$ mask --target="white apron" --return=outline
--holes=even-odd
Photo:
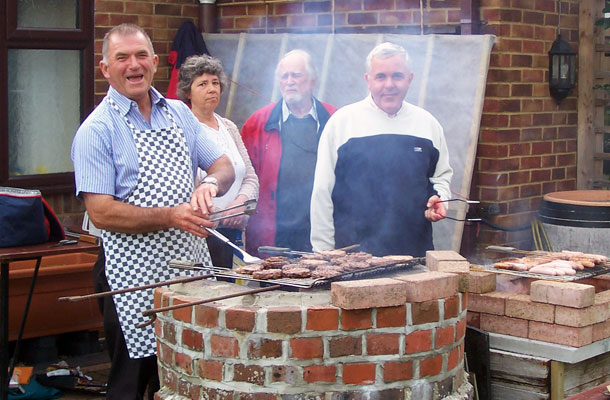
[[[168,280],[184,274],[184,271],[168,268],[169,261],[175,259],[202,263],[206,266],[211,266],[210,257],[205,240],[175,228],[141,234],[130,234],[102,231],[102,236],[106,259],[105,272],[110,288],[114,290],[144,285]],[[132,131],[138,154],[139,175],[136,187],[123,202],[140,207],[170,207],[189,202],[194,189],[192,163],[183,131],[177,124],[166,105],[162,105],[163,109],[171,122],[171,128],[137,130],[127,117],[122,116]],[[153,289],[149,289],[113,296],[122,331],[124,335],[130,358],[135,359],[154,355],[156,351],[154,328],[153,324],[143,328],[136,328],[137,324],[149,321],[149,317],[142,316],[142,312],[153,307]],[[106,98],[110,105],[120,114],[119,108],[112,99]]]

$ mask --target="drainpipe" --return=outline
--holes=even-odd
[[[212,33],[216,33],[217,9],[216,0],[199,0],[199,29],[201,32]]]
[[[461,29],[460,31],[462,35],[466,35],[479,34],[480,26],[480,19],[479,15],[480,11],[480,0],[461,0],[461,14],[460,25]]]

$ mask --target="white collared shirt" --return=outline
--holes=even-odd
[[[285,101],[282,99],[282,118],[280,122],[280,130],[283,123],[286,122],[290,115],[293,114],[289,109]],[[313,119],[317,122],[317,126],[316,133],[320,128],[320,123],[317,112],[316,107],[316,102],[312,97],[312,107],[306,115],[311,115]],[[295,118],[298,118],[295,114]],[[301,117],[302,118],[305,116]]]

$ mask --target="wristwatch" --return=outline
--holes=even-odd
[[[218,181],[215,177],[209,176],[207,176],[201,181],[202,185],[203,183],[212,184],[218,187]]]

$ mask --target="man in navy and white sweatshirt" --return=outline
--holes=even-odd
[[[338,248],[358,243],[361,250],[377,255],[404,254],[420,257],[433,248],[431,223],[446,217],[445,204],[438,201],[450,199],[450,183],[453,172],[450,166],[447,147],[443,129],[437,120],[426,110],[403,101],[414,76],[409,67],[409,56],[403,47],[390,43],[382,43],[373,49],[367,57],[365,77],[370,94],[362,100],[339,109],[329,120],[320,138],[311,205],[311,240],[314,251]]]

